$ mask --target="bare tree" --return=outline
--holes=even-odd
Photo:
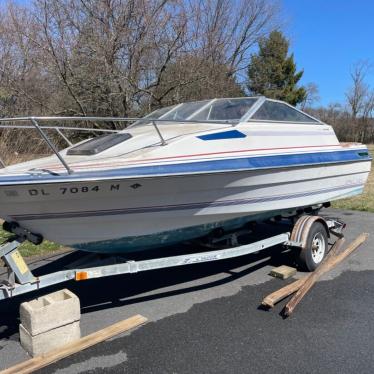
[[[350,75],[352,80],[352,85],[346,93],[347,102],[353,118],[357,118],[358,115],[361,114],[364,109],[367,98],[369,91],[369,87],[365,80],[370,69],[370,64],[366,61],[360,61],[355,64],[351,69]]]
[[[306,84],[304,87],[306,93],[305,97],[303,101],[300,105],[301,109],[304,110],[307,108],[310,108],[314,104],[320,100],[318,86],[314,83],[313,82]]]
[[[249,59],[249,51],[259,38],[276,26],[277,6],[268,0],[239,0],[234,4],[229,0],[84,0],[35,0],[35,7],[26,15],[34,21],[33,29],[22,28],[23,20],[12,5],[9,12],[13,27],[31,49],[36,63],[50,76],[59,97],[54,110],[74,114],[93,114],[128,115],[150,103],[163,106],[164,99],[178,101],[187,95],[181,95],[181,89],[185,94],[190,86],[195,91],[198,84],[211,87],[204,92],[199,88],[199,95],[223,96],[226,82],[235,82],[237,73],[247,66]],[[218,77],[221,81],[217,82],[217,71],[225,71]],[[193,99],[193,91],[186,96]],[[170,76],[171,71],[177,75]]]
[[[374,109],[374,90],[366,82],[368,74],[372,71],[372,65],[367,61],[360,61],[355,64],[351,70],[351,74],[352,84],[351,88],[347,91],[346,96],[349,109],[353,120],[353,124],[357,129],[357,135],[356,140],[363,142],[365,141],[368,128]]]

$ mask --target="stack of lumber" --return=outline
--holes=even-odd
[[[357,237],[346,249],[339,253],[340,249],[344,243],[345,239],[341,237],[337,240],[324,260],[321,264],[315,271],[304,277],[270,294],[263,299],[262,305],[272,309],[275,304],[292,294],[296,293],[286,305],[283,311],[285,316],[290,316],[293,312],[295,308],[306,294],[313,286],[320,277],[340,263],[359,247],[362,244],[368,239],[368,233],[363,233]]]

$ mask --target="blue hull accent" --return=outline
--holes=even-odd
[[[93,178],[97,179],[122,179],[143,176],[162,176],[181,175],[201,173],[210,173],[230,171],[270,169],[318,165],[324,165],[354,162],[371,161],[371,157],[365,149],[358,149],[354,150],[345,150],[307,153],[285,154],[269,155],[248,157],[215,159],[206,161],[197,161],[171,164],[131,167],[120,169],[91,171],[89,172],[77,172],[70,175],[63,174],[59,175],[42,174],[37,176],[31,175],[10,175],[0,176],[0,185],[8,185],[27,184],[34,183],[38,184],[47,183],[57,183],[84,180]]]

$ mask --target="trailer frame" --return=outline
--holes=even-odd
[[[307,235],[306,230],[310,230],[312,224],[304,225],[304,231],[298,223],[302,217],[304,221],[323,221],[331,234],[340,237],[345,224],[337,218],[327,218],[311,215],[306,220],[304,215],[300,215],[292,231],[287,231],[267,238],[243,245],[238,245],[238,236],[241,232],[234,232],[227,235],[225,239],[235,245],[228,248],[219,249],[173,256],[148,259],[136,261],[128,260],[118,263],[118,255],[108,259],[114,263],[107,265],[99,265],[101,260],[94,259],[75,263],[75,267],[35,277],[18,250],[19,246],[26,240],[38,245],[42,241],[39,235],[32,233],[15,223],[9,225],[5,228],[15,234],[0,246],[0,257],[4,262],[8,270],[8,278],[0,281],[0,301],[6,299],[72,280],[79,281],[123,274],[131,274],[146,271],[216,261],[238,257],[257,252],[278,245],[282,245],[288,248],[303,248],[306,242],[294,240]]]

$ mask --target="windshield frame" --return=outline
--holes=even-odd
[[[276,123],[281,123],[285,124],[289,123],[294,124],[309,125],[318,124],[327,125],[326,123],[315,117],[284,101],[267,98],[263,96],[247,96],[243,97],[217,98],[207,100],[206,104],[199,108],[185,119],[171,120],[173,119],[165,119],[165,117],[178,108],[185,104],[206,100],[201,100],[181,103],[171,106],[169,110],[159,117],[155,118],[149,117],[154,111],[144,117],[139,119],[126,128],[136,127],[144,125],[149,125],[156,121],[162,124],[163,122],[168,123],[191,123],[224,124],[230,124],[234,126],[241,122]],[[192,118],[201,112],[210,105],[219,100],[225,100],[223,99],[229,100],[252,99],[257,99],[254,103],[240,119],[234,120],[193,120]],[[255,114],[262,106],[266,101],[277,102],[286,105],[300,113],[310,118],[313,121],[292,121],[270,120],[258,119],[252,118]]]
[[[291,124],[312,125],[327,125],[319,119],[314,117],[311,115],[284,101],[280,100],[272,99],[262,96],[258,100],[241,120],[245,122],[249,122],[272,123],[278,123],[285,124],[289,123]],[[255,114],[262,106],[266,101],[271,102],[275,102],[283,104],[302,114],[307,117],[311,118],[314,121],[293,121],[289,120],[285,121],[278,120],[274,120],[258,119],[252,118]]]
[[[185,104],[194,103],[201,101],[205,101],[207,100],[201,100],[186,102],[171,106],[170,110],[165,113],[159,117],[155,118],[149,117],[154,111],[130,125],[127,128],[143,126],[152,124],[152,122],[158,122],[162,125],[162,122],[168,123],[197,123],[220,124],[218,125],[226,124],[230,124],[234,126],[239,123],[245,121],[249,114],[252,115],[252,110],[255,106],[258,110],[257,104],[262,97],[251,96],[249,97],[244,96],[244,97],[219,98],[215,98],[207,101],[203,106],[199,108],[185,119],[171,120],[173,119],[165,119],[165,117],[178,108]],[[198,114],[210,105],[219,100],[240,100],[243,99],[257,99],[254,103],[242,117],[236,120],[193,120],[192,118]]]

